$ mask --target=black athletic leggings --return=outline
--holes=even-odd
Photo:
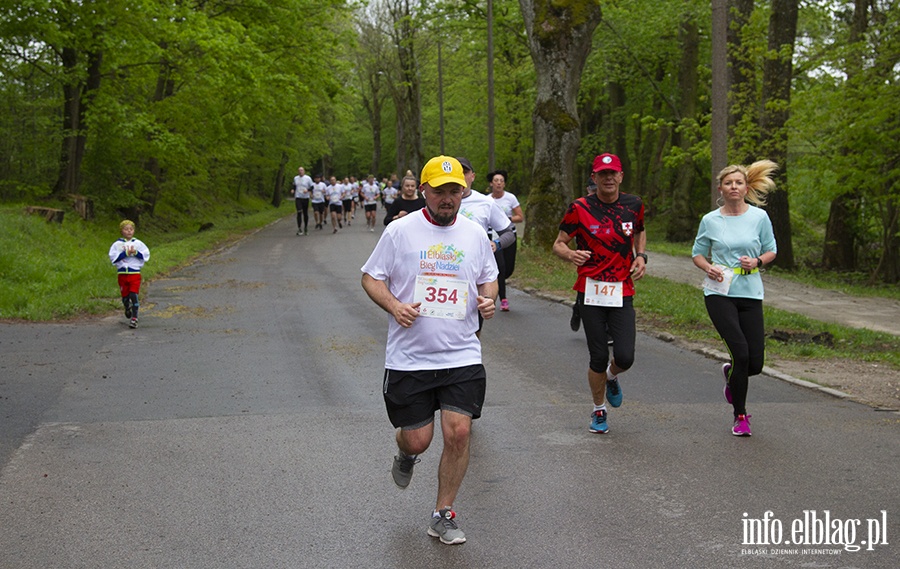
[[[762,301],[755,299],[726,297],[721,295],[710,294],[705,297],[706,308],[712,322],[728,348],[731,358],[729,382],[735,416],[746,413],[746,401],[750,376],[760,374],[764,365],[765,335],[763,318]]]
[[[132,318],[137,318],[140,305],[139,302],[139,298],[137,293],[131,292],[126,296],[122,298],[123,305],[127,308],[130,306],[131,310],[131,314]]]
[[[296,198],[295,203],[297,214],[297,224],[298,230],[305,230],[308,226],[308,216],[309,198]],[[302,226],[300,225],[302,220]]]
[[[612,308],[584,305],[584,292],[578,292],[577,299],[577,304],[581,317],[590,355],[590,369],[596,373],[605,373],[609,358],[608,336],[613,339],[613,357],[616,364],[620,369],[627,370],[632,366],[634,361],[636,330],[633,297],[623,297],[623,307]]]
[[[499,273],[498,278],[498,296],[501,300],[507,298],[506,293],[506,279],[512,276],[515,268],[517,240],[506,247],[495,252],[495,260],[497,264]]]

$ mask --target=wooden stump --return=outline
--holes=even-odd
[[[64,216],[64,210],[38,206],[28,206],[24,209],[26,214],[39,215],[44,217],[46,221],[62,224]]]
[[[92,220],[94,217],[94,205],[92,199],[82,195],[69,194],[69,196],[73,201],[73,207],[78,214],[85,220]]]

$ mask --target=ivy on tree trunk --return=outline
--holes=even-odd
[[[525,242],[550,248],[558,232],[558,223],[576,189],[582,189],[584,176],[576,176],[575,167],[580,138],[576,99],[585,62],[590,51],[593,33],[601,18],[601,10],[598,1],[520,0],[521,7],[536,75],[536,100],[533,114],[534,136],[534,163],[527,207]]]

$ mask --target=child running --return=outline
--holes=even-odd
[[[110,248],[109,253],[110,261],[116,266],[118,273],[118,282],[124,307],[124,312],[131,328],[136,328],[138,321],[139,300],[138,296],[141,282],[141,267],[149,260],[150,254],[148,247],[141,241],[134,238],[135,224],[129,220],[123,220],[119,226],[122,237],[114,242]]]

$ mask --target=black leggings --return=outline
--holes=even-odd
[[[731,366],[729,374],[729,384],[735,416],[746,413],[746,400],[748,391],[749,377],[760,374],[764,365],[765,337],[762,304],[762,300],[743,298],[735,298],[712,294],[705,296],[706,308],[712,322],[728,348],[731,358]]]
[[[623,306],[614,308],[584,305],[584,292],[578,292],[576,301],[583,325],[590,356],[590,370],[599,373],[605,373],[609,358],[608,336],[613,339],[613,357],[616,365],[626,371],[634,364],[635,340],[636,336],[635,313],[633,306],[633,297],[623,297]]]
[[[309,198],[296,198],[295,203],[297,214],[297,224],[298,230],[303,230],[305,231],[308,226],[308,216]],[[302,220],[302,226],[300,225]]]
[[[136,319],[138,316],[139,307],[140,307],[138,295],[137,293],[131,292],[126,296],[122,298],[123,305],[127,308],[131,307],[131,316]]]
[[[501,300],[507,298],[506,291],[506,279],[512,276],[515,268],[517,240],[508,246],[494,253],[499,272],[498,279],[498,296]]]

